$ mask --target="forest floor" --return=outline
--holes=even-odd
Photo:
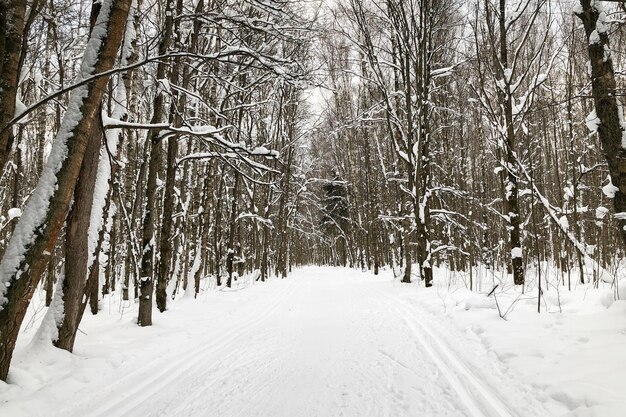
[[[288,279],[251,284],[237,289],[203,292],[198,299],[182,298],[170,304],[167,314],[154,313],[154,326],[146,328],[136,327],[134,303],[122,309],[116,296],[106,300],[100,315],[86,315],[73,354],[28,341],[42,313],[35,305],[18,346],[8,384],[0,383],[0,416],[23,417],[51,416],[76,417],[117,416],[296,417],[381,416],[460,417],[532,417],[577,416],[614,417],[626,415],[626,399],[622,389],[626,374],[626,301],[605,303],[607,291],[581,288],[574,296],[558,295],[561,312],[535,313],[536,298],[500,295],[500,308],[508,312],[504,321],[490,298],[479,296],[438,277],[434,288],[426,289],[419,284],[401,285],[387,270],[378,277],[355,270],[311,267],[294,271]]]

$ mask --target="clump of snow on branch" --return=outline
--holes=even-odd
[[[600,120],[596,113],[595,109],[591,111],[591,113],[585,118],[585,123],[587,127],[590,131],[592,133],[596,133],[600,124]]]
[[[22,216],[22,210],[18,208],[10,208],[8,211],[8,219],[9,221]]]
[[[620,190],[619,189],[619,188],[615,186],[612,182],[610,175],[606,177],[609,183],[602,187],[602,191],[606,197],[612,199],[615,197],[615,193]]]

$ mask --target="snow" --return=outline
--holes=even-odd
[[[23,103],[19,97],[18,95],[15,100],[15,109],[14,118],[18,118],[20,116],[27,110],[27,106]],[[22,123],[26,122],[22,119]]]
[[[596,219],[604,219],[604,217],[608,214],[609,210],[608,208],[602,206],[598,206],[600,207],[597,207],[595,213],[596,215]]]
[[[626,212],[618,212],[614,214],[614,217],[618,220],[626,220]]]
[[[8,219],[9,221],[14,219],[17,218],[21,217],[22,213],[21,209],[17,208],[10,208],[8,211]]]
[[[519,247],[513,247],[511,251],[511,258],[513,259],[522,257],[522,249]]]
[[[602,190],[604,194],[607,198],[613,199],[615,197],[615,193],[620,190],[619,189],[619,188],[613,185],[610,175],[606,177],[609,183],[602,187]]]
[[[78,335],[74,354],[28,341],[44,313],[38,293],[23,327],[7,384],[0,382],[0,415],[16,417],[176,416],[265,416],[288,417],[328,416],[531,417],[622,416],[626,401],[619,388],[626,375],[623,354],[626,344],[626,301],[614,301],[613,290],[604,283],[575,286],[572,292],[545,286],[541,314],[536,313],[537,300],[529,291],[523,298],[516,288],[485,269],[474,270],[475,293],[467,289],[467,275],[435,268],[435,288],[426,289],[420,284],[402,285],[385,269],[378,277],[350,269],[311,267],[294,271],[287,279],[258,283],[249,278],[236,289],[204,290],[197,299],[181,297],[170,303],[167,313],[156,316],[154,326],[142,328],[136,325],[136,303],[120,301],[116,293],[105,299],[99,316],[86,315]],[[559,276],[547,272],[543,282],[559,282]],[[492,292],[494,282],[501,285]]]
[[[278,151],[272,150],[270,150],[264,146],[260,146],[255,148],[249,152],[253,155],[261,155],[275,157],[275,158],[279,157],[279,155]]]
[[[600,120],[596,113],[595,109],[590,112],[590,113],[586,118],[585,122],[587,127],[590,131],[592,133],[596,133],[600,124]]]
[[[57,340],[59,327],[63,321],[65,313],[63,295],[63,284],[65,277],[63,273],[57,280],[56,288],[50,307],[47,309],[42,321],[31,341],[29,346],[30,350],[44,350],[49,347],[52,342]]]
[[[563,231],[564,229],[565,231],[569,230],[569,221],[566,216],[562,216],[559,218],[559,222]]]

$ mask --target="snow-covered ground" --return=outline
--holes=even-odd
[[[166,315],[155,312],[154,327],[140,328],[135,325],[135,305],[120,310],[116,295],[106,300],[103,311],[96,317],[86,314],[73,354],[28,342],[43,311],[39,311],[21,337],[10,374],[10,384],[0,383],[0,416],[22,417],[51,416],[161,416],[254,417],[416,416],[521,417],[575,416],[614,417],[626,415],[626,398],[620,391],[626,372],[626,302],[606,302],[607,291],[581,288],[569,294],[559,293],[562,312],[535,314],[536,299],[521,296],[514,304],[511,295],[499,294],[501,307],[513,306],[504,320],[500,318],[491,297],[478,296],[459,285],[448,285],[451,278],[439,270],[434,288],[400,284],[387,271],[379,277],[349,269],[311,267],[295,271],[288,279],[257,283],[237,290],[205,291],[198,300],[183,298],[172,303]]]

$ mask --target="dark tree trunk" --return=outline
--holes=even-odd
[[[140,290],[139,301],[138,324],[143,327],[152,325],[152,311],[153,283],[155,267],[153,260],[155,253],[156,237],[155,233],[157,217],[156,209],[157,179],[159,168],[161,164],[161,139],[159,130],[155,130],[148,133],[149,147],[148,178],[146,186],[146,204],[143,219],[141,245],[142,251],[139,284]],[[174,0],[168,0],[165,12],[165,22],[162,37],[159,46],[159,55],[167,53],[172,38],[174,10]],[[153,107],[152,124],[157,124],[163,122],[165,99],[164,95],[161,90],[155,97]],[[166,79],[166,63],[161,60],[157,66],[157,79]]]
[[[592,92],[596,114],[600,122],[597,131],[603,153],[608,163],[610,177],[613,184],[617,188],[613,201],[616,214],[620,214],[616,219],[623,242],[626,246],[626,216],[622,213],[626,213],[626,150],[622,141],[624,129],[620,122],[620,114],[621,108],[618,104],[617,97],[615,75],[612,59],[605,49],[609,49],[609,40],[607,31],[597,30],[597,23],[600,13],[592,0],[581,0],[582,10],[578,17],[582,20],[587,40],[589,58],[591,66],[591,74]],[[598,36],[596,40],[589,39],[594,31]]]
[[[21,69],[24,60],[22,48],[22,42],[26,25],[25,19],[27,0],[0,1],[0,173],[2,172],[9,158],[14,139],[12,128],[7,128],[8,124],[13,118],[15,114],[17,94]]]
[[[506,131],[503,139],[507,164],[507,168],[505,192],[505,214],[509,220],[510,254],[513,276],[515,285],[524,285],[524,277],[523,259],[521,255],[522,249],[520,228],[521,222],[519,203],[519,193],[517,168],[517,163],[515,155],[515,129],[513,123],[513,110],[510,79],[505,81],[506,87],[506,92],[498,89],[500,102],[503,107],[503,114]],[[499,26],[500,34],[499,42],[500,52],[500,64],[496,64],[497,68],[508,69],[508,47],[506,33],[506,0],[500,0]],[[502,79],[506,79],[505,73],[501,73]]]

